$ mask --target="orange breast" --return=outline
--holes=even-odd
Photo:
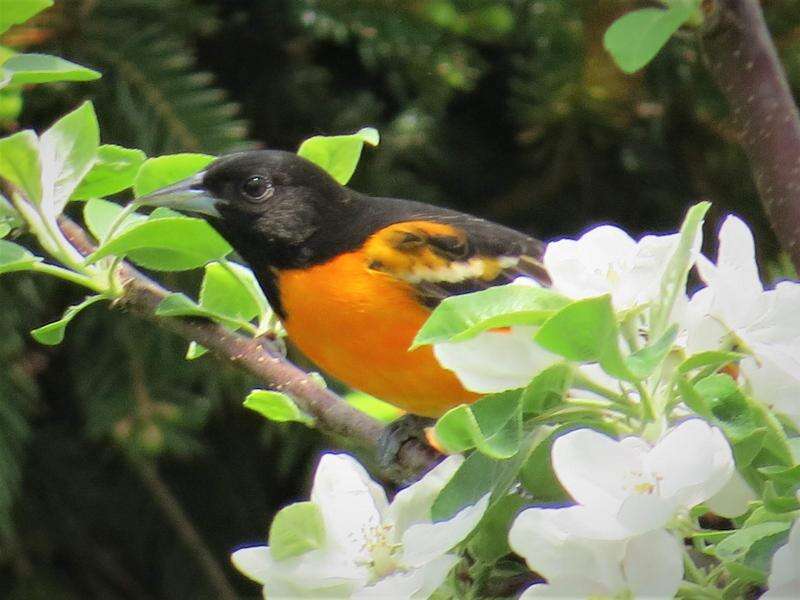
[[[455,405],[473,401],[479,396],[464,389],[453,374],[439,366],[430,347],[423,347],[410,352],[408,348],[417,332],[429,315],[429,310],[416,301],[412,287],[388,274],[367,268],[367,259],[361,250],[339,256],[323,264],[304,269],[280,271],[278,280],[282,304],[286,313],[285,326],[290,338],[297,347],[324,370],[352,387],[387,401],[409,412],[425,416],[438,416]]]

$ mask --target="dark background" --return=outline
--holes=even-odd
[[[602,34],[615,17],[637,4],[610,0],[466,1],[316,0],[85,0],[60,2],[30,24],[10,31],[0,42],[19,50],[51,52],[102,71],[103,79],[89,84],[45,85],[24,90],[25,108],[18,116],[13,109],[14,90],[0,93],[0,130],[6,134],[23,127],[43,128],[85,98],[95,101],[104,142],[143,148],[150,155],[177,152],[221,153],[245,147],[266,146],[294,150],[309,135],[352,132],[368,124],[381,130],[381,146],[367,151],[351,186],[368,193],[409,197],[463,209],[547,239],[574,235],[601,222],[619,223],[633,234],[676,229],[687,206],[704,198],[713,201],[708,238],[722,215],[735,211],[755,228],[765,273],[777,273],[778,250],[762,214],[745,160],[690,33],[680,33],[642,75],[626,76],[616,69],[602,47]],[[237,543],[264,541],[272,514],[280,506],[303,496],[316,454],[334,443],[299,425],[275,426],[240,406],[253,381],[209,357],[186,363],[183,342],[136,319],[97,308],[82,315],[70,326],[65,343],[53,349],[37,345],[26,332],[57,317],[81,292],[72,287],[17,274],[0,279],[0,598],[216,598],[212,572],[220,568],[238,592],[256,597],[259,591],[228,567],[228,554]],[[795,91],[800,87],[800,1],[765,1],[766,12]],[[197,273],[161,276],[168,286],[195,291]]]

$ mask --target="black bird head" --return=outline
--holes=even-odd
[[[237,153],[219,158],[205,170],[185,180],[137,199],[136,203],[147,206],[161,206],[204,215],[245,259],[254,266],[293,267],[320,261],[332,232],[346,230],[360,196],[340,185],[324,171],[309,161],[293,153],[273,150]]]

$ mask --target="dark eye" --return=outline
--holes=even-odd
[[[248,200],[255,201],[259,201],[271,196],[274,190],[271,183],[267,178],[260,176],[253,176],[245,180],[241,187],[241,191]]]

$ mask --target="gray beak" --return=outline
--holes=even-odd
[[[203,186],[203,179],[205,172],[200,172],[175,184],[160,189],[135,199],[134,204],[145,206],[165,207],[180,211],[199,213],[214,217],[222,217],[215,205],[221,201],[212,196]]]

